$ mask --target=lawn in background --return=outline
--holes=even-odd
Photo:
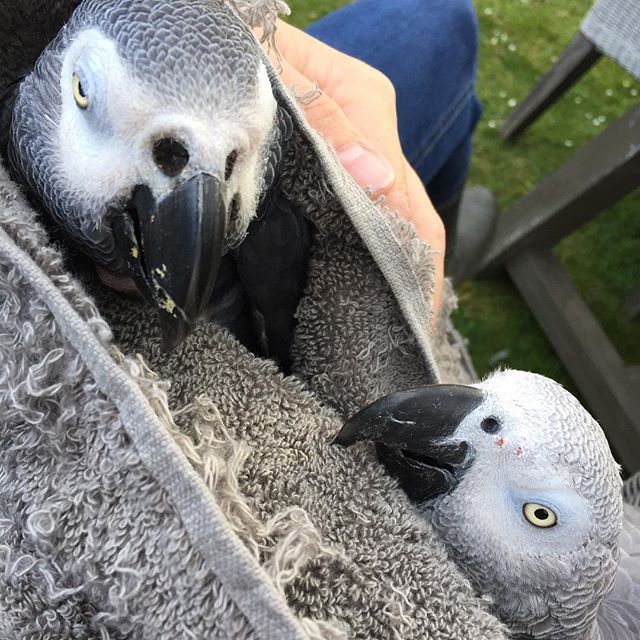
[[[582,145],[640,100],[640,83],[608,59],[603,59],[514,144],[501,143],[498,130],[506,117],[556,59],[573,36],[591,4],[591,0],[476,0],[481,36],[478,92],[484,107],[484,115],[477,129],[470,183],[485,185],[494,191],[502,209],[529,190],[542,177],[556,168]],[[623,300],[634,286],[640,285],[640,193],[636,192],[564,241],[554,249],[569,271],[575,283],[627,363],[640,363],[640,324],[627,320],[622,307]],[[483,375],[498,364],[542,373],[571,386],[566,372],[508,278],[504,277],[463,283],[459,289],[460,307],[454,318],[456,325],[469,340],[471,354],[479,373]],[[301,27],[346,3],[339,0],[291,0],[291,22]]]

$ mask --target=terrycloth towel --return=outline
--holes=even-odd
[[[228,331],[203,323],[172,355],[161,352],[155,313],[137,300],[120,297],[62,259],[5,173],[0,173],[0,640],[89,639],[209,639],[388,638],[505,639],[504,627],[486,611],[487,602],[479,600],[368,446],[347,450],[328,444],[347,415],[389,391],[442,380],[467,380],[446,316],[435,334],[430,334],[432,267],[429,250],[408,225],[370,201],[345,174],[325,144],[307,127],[299,110],[272,71],[273,86],[295,115],[297,134],[289,152],[288,194],[303,204],[316,229],[308,287],[301,303],[294,347],[294,376],[283,378],[274,365],[247,352]]]
[[[636,0],[598,0],[585,18],[580,28],[583,33],[601,52],[614,60],[631,74],[640,80],[640,2]]]

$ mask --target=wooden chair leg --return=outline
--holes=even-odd
[[[625,302],[625,308],[628,316],[633,320],[640,320],[640,286],[631,292],[627,298]]]
[[[592,67],[601,55],[595,47],[582,33],[578,32],[559,59],[541,80],[531,93],[525,98],[506,121],[501,129],[501,136],[503,140],[513,140],[519,135],[532,123],[559,97],[587,71]]]
[[[625,366],[620,356],[570,280],[561,264],[551,251],[527,250],[505,264],[511,277],[558,354],[594,415],[601,423],[613,448],[629,473],[640,470],[640,378],[635,370]]]
[[[472,270],[473,274],[491,272],[528,246],[549,247],[613,204],[640,185],[640,104],[631,109],[596,138],[584,146],[560,168],[540,181],[530,192],[512,205],[499,219],[494,239],[486,254]]]

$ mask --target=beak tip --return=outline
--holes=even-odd
[[[333,439],[331,443],[337,445],[344,447],[348,447],[359,441],[357,440],[365,439],[365,435],[362,431],[361,427],[357,420],[357,415],[346,422],[343,425],[340,430]]]
[[[161,310],[160,315],[160,322],[162,341],[162,348],[167,353],[173,352],[186,338],[190,332],[192,327],[186,320],[172,316]]]

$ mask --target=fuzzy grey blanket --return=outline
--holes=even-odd
[[[368,446],[348,451],[328,444],[346,415],[387,392],[440,380],[463,380],[466,375],[444,313],[435,336],[430,333],[431,262],[428,248],[416,238],[412,228],[372,203],[345,175],[323,143],[306,127],[296,106],[274,76],[280,96],[297,115],[297,135],[290,152],[288,191],[305,204],[316,230],[309,283],[300,308],[294,348],[295,376],[284,378],[272,363],[256,358],[223,329],[204,323],[172,355],[162,353],[154,314],[140,302],[105,291],[87,272],[72,273],[4,172],[0,176],[0,640],[87,639],[228,639],[257,638],[502,639],[506,632],[475,595]]]

